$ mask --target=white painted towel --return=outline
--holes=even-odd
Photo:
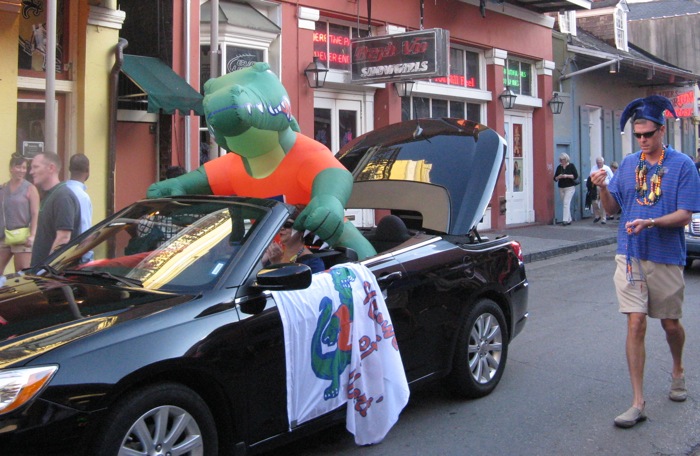
[[[308,289],[296,291],[273,292],[283,322],[286,354],[288,411],[290,428],[335,409],[347,402],[347,430],[354,434],[357,445],[380,443],[396,421],[408,401],[409,391],[393,327],[384,299],[374,276],[367,267],[353,263],[334,266],[327,272],[314,274],[312,284]]]

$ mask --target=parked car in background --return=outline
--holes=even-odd
[[[685,229],[686,251],[686,268],[692,267],[693,261],[700,259],[700,213],[694,213],[692,217],[691,223],[688,224]]]
[[[287,385],[284,329],[274,291],[294,290],[304,296],[314,285],[309,267],[298,264],[262,266],[262,255],[295,208],[275,200],[234,197],[182,196],[140,201],[111,216],[51,255],[42,266],[0,278],[0,454],[67,454],[71,455],[182,454],[188,455],[255,454],[318,430],[346,417],[340,408],[301,424],[288,420],[288,388],[301,388],[305,385]],[[501,169],[505,146],[502,138],[488,127],[463,120],[444,119],[407,122],[378,130],[351,142],[341,153],[356,179],[351,207],[384,210],[385,218],[362,231],[379,252],[360,264],[373,273],[385,299],[410,387],[439,379],[460,397],[481,397],[493,391],[504,372],[510,343],[526,323],[528,285],[520,245],[507,237],[486,240],[476,231]],[[354,260],[350,249],[317,250],[327,267]],[[80,262],[87,250],[95,252],[92,262]]]

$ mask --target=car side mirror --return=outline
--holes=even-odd
[[[304,264],[292,263],[282,263],[280,264],[272,264],[260,270],[256,276],[256,280],[252,286],[262,290],[296,290],[308,288],[312,280],[312,273],[310,267]]]

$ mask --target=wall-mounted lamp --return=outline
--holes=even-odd
[[[610,64],[609,73],[611,74],[615,74],[619,72],[620,68],[620,61],[618,60],[615,61]]]
[[[394,82],[394,87],[396,92],[399,97],[410,97],[415,83],[414,81],[402,81],[398,82]]]
[[[513,109],[517,96],[507,85],[504,91],[498,96],[501,101],[504,109],[508,110],[509,109]]]
[[[309,87],[314,88],[321,88],[324,86],[326,77],[329,70],[325,66],[319,59],[316,55],[315,57],[314,55],[312,63],[309,64],[304,71],[304,73],[308,81]]]
[[[554,92],[554,96],[553,97],[548,103],[549,106],[553,114],[559,114],[561,113],[563,108],[564,102],[559,96],[558,92]]]

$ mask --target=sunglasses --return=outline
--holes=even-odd
[[[642,137],[646,139],[650,139],[659,129],[658,128],[651,131],[642,133],[640,133],[634,132],[634,136],[638,139],[641,139]]]
[[[294,223],[294,221],[286,221],[282,226],[283,229],[291,229],[293,227]]]

